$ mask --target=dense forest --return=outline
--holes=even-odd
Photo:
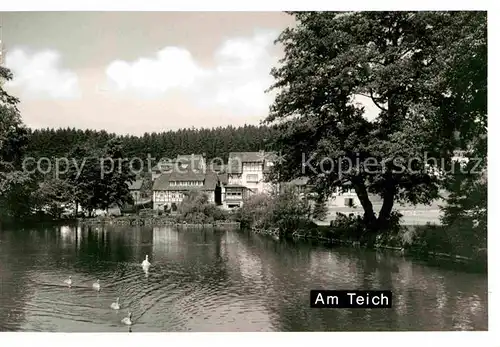
[[[256,151],[269,148],[267,144],[274,128],[265,126],[222,127],[210,129],[184,129],[159,133],[147,133],[142,136],[118,135],[104,131],[72,129],[29,129],[24,125],[16,108],[17,99],[9,99],[10,105],[5,105],[2,109],[2,123],[5,127],[0,133],[5,133],[5,141],[0,142],[2,151],[0,163],[6,165],[0,178],[0,216],[3,221],[53,219],[59,219],[68,205],[73,205],[75,213],[80,208],[89,216],[95,208],[106,209],[114,205],[123,206],[131,202],[127,184],[136,179],[128,164],[133,158],[147,159],[149,155],[156,162],[162,158],[174,159],[178,154],[204,154],[208,159],[218,157],[226,161],[230,152],[237,151]],[[41,158],[48,158],[53,166],[57,158],[67,158],[73,165],[52,171]],[[102,167],[102,158],[107,158],[106,165],[111,165],[109,169]],[[123,170],[114,170],[120,163]],[[38,169],[34,166],[36,161],[39,165]],[[6,78],[10,75],[4,70]],[[149,184],[149,177],[145,175]]]
[[[26,155],[36,158],[45,157],[54,158],[67,156],[71,149],[78,145],[99,148],[103,148],[110,139],[115,138],[121,142],[124,158],[131,158],[138,157],[146,160],[148,153],[153,159],[168,158],[174,159],[178,154],[204,154],[208,159],[218,157],[227,161],[229,152],[269,150],[267,144],[273,135],[273,127],[246,125],[242,127],[229,126],[225,127],[195,129],[195,128],[175,130],[157,133],[146,133],[142,136],[120,135],[103,131],[73,129],[69,128],[63,129],[30,129],[28,133],[29,140],[26,150]]]

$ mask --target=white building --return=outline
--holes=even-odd
[[[134,201],[134,203],[138,203],[144,196],[143,191],[143,186],[144,182],[142,179],[138,179],[129,184],[127,181],[127,184],[130,192]]]
[[[215,203],[215,194],[218,184],[218,179],[216,174],[212,172],[203,173],[190,170],[183,172],[174,171],[170,173],[166,173],[157,178],[153,184],[153,209],[158,210],[162,210],[166,208],[171,208],[175,204],[174,208],[179,206],[185,197],[192,191],[201,191],[207,194],[210,202]]]
[[[225,173],[219,175],[219,179],[221,188],[221,200],[223,207],[229,209],[239,207],[243,204],[244,199],[254,194],[269,193],[274,189],[274,185],[266,180],[266,176],[273,165],[276,154],[262,151],[258,152],[231,152],[229,155],[228,163],[225,169]]]
[[[270,192],[274,185],[266,181],[266,175],[270,170],[274,163],[275,157],[274,153],[261,151],[257,152],[230,152],[226,172],[228,175],[228,184],[233,185],[240,185],[249,189],[254,193],[263,193]]]
[[[342,189],[342,187],[337,187],[333,195],[329,198],[328,202],[329,206],[336,207],[347,207],[351,208],[356,207],[361,207],[360,201],[354,188],[351,188],[347,182]]]

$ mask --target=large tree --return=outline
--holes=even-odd
[[[462,33],[463,39],[459,40],[453,40],[449,48],[447,66],[440,71],[436,79],[446,86],[448,93],[448,101],[453,114],[455,123],[460,127],[457,139],[466,150],[465,154],[470,161],[459,170],[449,171],[447,176],[446,187],[450,192],[442,219],[445,225],[449,226],[449,237],[453,239],[458,246],[477,252],[482,252],[486,250],[487,228],[487,35],[487,28],[486,15],[473,17],[466,25],[457,25],[454,29]],[[467,12],[456,14],[470,20],[471,15]]]
[[[486,13],[470,12],[301,12],[292,14],[296,19],[296,25],[283,31],[276,42],[283,45],[285,53],[280,65],[271,71],[276,81],[271,88],[278,93],[265,122],[278,126],[275,143],[281,150],[283,160],[274,169],[274,177],[284,180],[307,175],[320,195],[325,196],[349,182],[356,192],[364,210],[364,220],[368,230],[373,234],[383,229],[391,219],[391,213],[395,202],[428,203],[438,195],[440,181],[427,166],[449,166],[452,150],[458,146],[455,134],[463,129],[466,122],[471,122],[470,114],[458,115],[458,98],[450,90],[449,63],[463,60],[459,49],[454,48],[455,42],[462,42],[463,47],[472,46],[471,32],[483,37],[485,29],[480,26],[486,19]],[[373,119],[367,117],[364,106],[358,103],[362,99],[370,101],[379,110]],[[380,195],[384,200],[380,211],[375,212],[369,194]],[[459,78],[468,79],[466,73]],[[444,160],[427,160],[431,158]]]
[[[106,210],[113,205],[121,207],[128,203],[134,203],[127,184],[134,182],[135,176],[132,172],[129,161],[124,156],[121,142],[117,139],[112,139],[107,143],[100,160],[100,176],[96,186],[97,199],[99,207]]]
[[[70,170],[65,176],[73,188],[72,195],[76,206],[81,206],[90,216],[94,209],[100,208],[105,210],[114,205],[121,207],[127,203],[132,203],[132,199],[127,184],[132,182],[134,178],[130,168],[129,162],[124,158],[120,141],[115,138],[111,138],[103,148],[96,148],[90,143],[84,143],[76,146],[68,153],[68,159],[71,161]]]
[[[21,164],[27,137],[27,130],[21,119],[17,106],[19,100],[6,92],[3,88],[3,84],[0,84],[0,219],[13,219],[30,214],[29,203],[30,190],[27,188],[33,185],[32,179],[27,173],[22,170]],[[11,80],[13,76],[9,70],[0,66],[0,81],[6,81]]]

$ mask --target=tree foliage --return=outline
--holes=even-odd
[[[184,199],[180,205],[178,211],[178,217],[179,221],[191,223],[213,223],[214,221],[225,220],[227,219],[227,213],[209,201],[208,195],[206,193],[195,190],[189,193]]]
[[[466,151],[466,156],[470,161],[459,170],[449,171],[446,182],[446,187],[449,191],[450,195],[444,208],[443,222],[449,229],[450,238],[459,239],[465,232],[473,234],[466,238],[468,247],[478,250],[486,249],[487,221],[487,59],[486,15],[473,17],[465,12],[457,14],[471,21],[465,25],[458,25],[453,29],[462,33],[463,39],[452,41],[449,48],[450,53],[447,66],[440,73],[440,81],[447,81],[448,100],[454,121],[458,126],[459,131],[457,140]]]
[[[90,214],[93,210],[98,208],[106,210],[110,207],[114,205],[121,207],[128,203],[132,203],[132,199],[128,187],[128,183],[131,183],[135,177],[131,171],[129,163],[123,156],[122,146],[119,140],[112,138],[101,148],[94,148],[84,143],[75,147],[65,156],[75,161],[69,166],[69,170],[65,177],[71,185],[73,200],[78,206],[80,206]]]
[[[227,126],[210,129],[183,129],[152,133],[146,133],[141,136],[121,135],[100,131],[65,128],[55,129],[39,129],[31,130],[29,134],[29,145],[26,152],[33,157],[62,157],[66,155],[69,148],[79,145],[88,146],[94,148],[104,148],[110,139],[117,138],[122,144],[123,155],[127,158],[140,158],[145,161],[144,171],[147,171],[146,163],[148,153],[153,158],[152,165],[163,158],[175,159],[178,154],[205,154],[208,159],[215,158],[221,158],[227,162],[229,152],[258,151],[266,148],[268,141],[272,138],[273,129],[266,126],[257,126],[248,125],[240,127]]]
[[[302,231],[309,228],[314,224],[311,219],[312,214],[308,200],[302,197],[295,189],[287,188],[280,193],[275,195],[261,194],[252,195],[244,201],[244,203],[237,213],[236,219],[241,222],[243,226],[263,230],[274,228],[278,228],[281,235],[290,236],[295,232]]]
[[[21,119],[17,106],[19,100],[6,92],[0,84],[0,220],[5,219],[11,219],[28,215],[30,211],[28,202],[30,193],[27,187],[33,185],[32,179],[26,173],[21,170],[21,164],[27,139],[27,130]],[[6,69],[0,66],[0,80],[5,81],[12,79],[12,74]]]
[[[443,158],[445,166],[449,165],[452,151],[458,145],[453,135],[462,130],[474,115],[460,111],[459,95],[467,91],[471,83],[464,82],[460,88],[452,89],[455,80],[449,76],[456,70],[449,64],[460,64],[464,66],[463,72],[476,65],[464,57],[461,48],[457,48],[457,41],[465,48],[477,42],[469,35],[484,36],[486,13],[474,12],[292,12],[297,21],[296,26],[284,30],[277,41],[284,46],[285,53],[280,65],[271,71],[276,81],[271,88],[278,92],[266,123],[278,126],[274,145],[280,149],[285,160],[276,166],[274,176],[285,180],[307,175],[320,195],[327,196],[346,182],[350,182],[355,190],[364,210],[364,221],[369,230],[377,232],[383,229],[391,219],[391,212],[395,202],[428,203],[437,197],[441,181],[426,168],[437,163],[425,158]],[[365,107],[356,102],[363,99],[371,101],[379,111],[372,120],[367,117]],[[383,198],[382,210],[375,212],[368,194],[376,194]]]
[[[70,181],[56,178],[46,178],[39,183],[37,189],[32,194],[32,205],[35,210],[43,211],[49,214],[52,218],[57,219],[61,218],[61,216],[65,211],[73,202],[72,187]]]
[[[328,214],[328,209],[325,201],[323,200],[318,200],[314,202],[314,205],[312,211],[312,216],[314,219],[321,220],[325,220]]]

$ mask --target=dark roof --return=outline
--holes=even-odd
[[[213,172],[201,173],[196,172],[192,171],[180,172],[175,170],[171,173],[167,173],[163,174],[155,180],[153,186],[153,190],[176,191],[206,190],[215,190],[218,182],[217,174]],[[173,186],[169,183],[173,181],[175,182],[196,181],[204,181],[202,186],[191,185],[193,186]]]
[[[206,178],[204,173],[191,170],[185,170],[175,169],[170,173],[169,180],[172,181],[202,181]]]
[[[128,182],[127,183],[129,190],[139,190],[141,189],[143,184],[143,180],[141,179],[139,179],[133,182],[132,183]]]
[[[236,184],[232,184],[230,185],[226,185],[226,188],[239,188],[251,190],[251,189],[245,186]]]
[[[252,162],[263,163],[267,161],[272,161],[275,156],[275,154],[271,152],[258,151],[260,152],[230,152],[228,161],[227,170],[225,170],[229,173],[242,173],[242,163],[247,163]],[[268,165],[264,165],[264,169],[265,167]]]
[[[216,187],[218,182],[218,177],[216,173],[214,172],[207,172],[205,176],[204,188],[202,189],[207,190],[215,190]]]
[[[168,173],[163,173],[165,174],[161,174],[154,182],[153,185],[152,190],[167,190],[165,189],[169,186],[170,178],[170,174]]]
[[[218,178],[221,184],[227,184],[228,182],[228,175],[227,173],[223,173],[218,175]]]

